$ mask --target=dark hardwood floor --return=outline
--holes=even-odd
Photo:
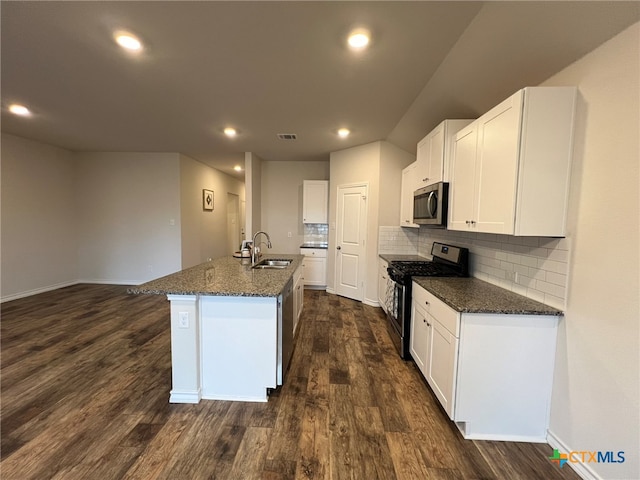
[[[388,337],[381,310],[320,291],[306,291],[304,311],[291,366],[284,386],[274,392],[267,403],[202,401],[197,405],[168,404],[171,379],[169,305],[164,296],[127,296],[125,286],[78,285],[3,304],[1,334],[1,449],[0,478],[7,479],[294,479],[578,479],[568,467],[560,469],[547,460],[553,452],[548,445],[465,441],[448,419],[413,364],[399,359]]]

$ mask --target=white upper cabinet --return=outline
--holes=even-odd
[[[519,91],[461,130],[455,136],[451,167],[449,217],[448,229],[525,236],[564,237],[570,175],[576,87],[528,87]]]
[[[400,227],[406,227],[419,228],[418,224],[413,223],[413,201],[414,191],[418,188],[416,185],[416,178],[417,160],[404,168],[402,172],[401,189]]]
[[[417,146],[416,189],[443,181],[449,181],[450,158],[455,134],[462,128],[472,122],[472,120],[445,120],[420,141]]]
[[[328,196],[329,182],[325,180],[303,180],[303,223],[314,224],[328,224]]]

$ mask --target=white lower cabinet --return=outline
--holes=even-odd
[[[410,340],[410,352],[413,359],[425,378],[427,377],[428,353],[429,344],[430,324],[427,319],[428,315],[423,308],[413,299],[412,306]]]
[[[379,258],[378,271],[378,301],[380,306],[386,314],[387,313],[386,298],[387,294],[388,276],[387,270],[388,266],[388,262],[381,258]]]
[[[300,248],[300,254],[305,256],[303,263],[304,267],[304,286],[319,287],[319,288],[326,287],[326,277],[327,249],[305,248]]]
[[[456,335],[458,331],[459,314],[438,300],[414,282],[413,286],[412,317],[410,339],[410,351],[415,362],[448,415],[453,419],[453,413],[455,393],[455,376],[457,368],[458,342]]]
[[[534,315],[467,313],[459,313],[414,282],[413,287],[410,350],[413,359],[448,416],[455,422],[465,438],[474,439],[537,442],[546,442],[553,375],[558,316]]]

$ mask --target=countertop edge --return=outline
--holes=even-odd
[[[495,285],[473,277],[462,278],[414,277],[412,280],[457,312],[462,313],[547,316],[564,316],[563,311]],[[494,306],[472,305],[477,302],[486,301],[487,294],[493,293],[500,297]],[[470,290],[477,289],[483,293],[483,299]],[[447,285],[446,293],[436,287],[439,285]],[[518,307],[517,303],[523,303],[522,307]],[[459,296],[452,298],[453,295]]]

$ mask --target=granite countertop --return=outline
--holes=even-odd
[[[393,254],[379,253],[379,257],[388,262],[395,261],[429,261],[432,259],[417,255]]]
[[[300,244],[300,248],[311,248],[328,249],[328,243],[324,242],[306,242],[301,245]]]
[[[462,313],[488,313],[534,315],[548,315],[557,316],[564,315],[562,311],[502,288],[475,278],[451,278],[413,277],[414,281],[455,310]]]
[[[157,294],[231,296],[275,297],[280,294],[304,258],[301,254],[264,254],[260,259],[272,259],[285,258],[294,260],[286,269],[252,269],[249,258],[222,257],[130,288],[128,292],[132,294]]]

